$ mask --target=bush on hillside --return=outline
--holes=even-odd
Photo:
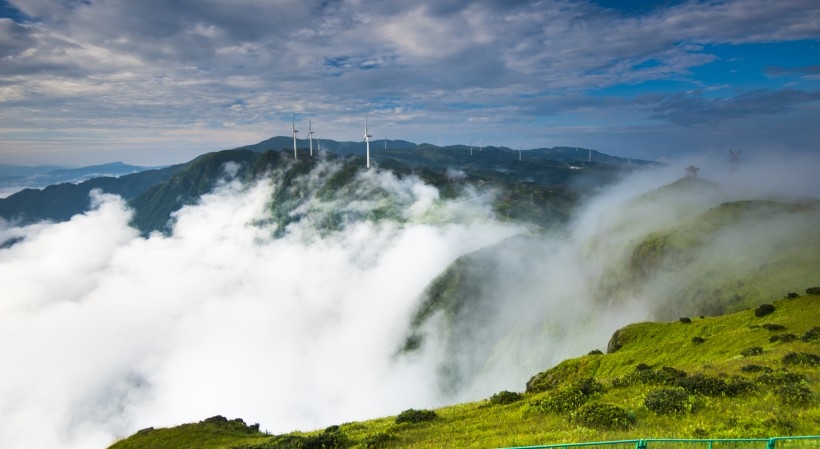
[[[665,366],[656,370],[644,364],[637,365],[633,372],[621,378],[614,379],[612,383],[613,387],[624,387],[638,384],[653,385],[664,385],[675,386],[678,380],[687,376],[687,372],[674,368]]]
[[[589,352],[588,355],[603,355],[603,353],[601,350],[597,349],[596,349]]]
[[[754,313],[756,317],[762,317],[767,315],[770,314],[775,311],[775,307],[771,304],[766,303],[768,304],[763,304],[759,306],[759,307],[755,309]]]
[[[578,409],[592,398],[586,396],[580,391],[574,388],[563,388],[552,392],[547,398],[537,401],[530,405],[535,409],[544,413],[566,413]]]
[[[794,299],[799,297],[799,294],[795,292],[789,292],[786,296],[786,298],[793,299]]]
[[[692,338],[692,343],[697,344],[701,344],[705,342],[705,339],[701,337],[697,336],[693,337]]]
[[[489,402],[494,405],[501,405],[508,404],[519,401],[523,398],[522,393],[506,391],[507,390],[494,394],[489,398]]]
[[[683,317],[679,318],[679,321],[684,324],[688,324],[692,322],[690,318],[686,317]]]
[[[623,409],[615,405],[604,403],[590,403],[581,407],[571,415],[571,420],[576,423],[586,427],[600,429],[604,430],[627,429],[632,426],[635,420],[634,416]]]
[[[576,382],[573,386],[580,391],[586,396],[590,396],[601,393],[605,392],[605,388],[603,384],[602,384],[592,377],[588,377]]]
[[[645,397],[644,404],[649,410],[657,414],[680,414],[689,413],[693,410],[694,404],[694,400],[683,388],[667,388],[650,391]]]
[[[783,405],[804,405],[810,403],[814,399],[812,391],[805,386],[794,383],[779,386],[775,393]]]
[[[815,342],[820,341],[820,327],[814,327],[806,332],[801,338],[802,341],[807,342]]]
[[[807,377],[803,374],[791,372],[786,370],[780,370],[778,371],[773,371],[762,374],[756,378],[756,382],[764,385],[773,386],[779,386],[791,384],[804,384],[808,382]]]
[[[765,323],[760,326],[770,331],[781,331],[786,330],[786,327],[782,325],[778,324],[770,323]]]
[[[677,385],[686,391],[691,394],[701,394],[707,396],[727,396],[732,397],[747,393],[755,389],[755,385],[739,377],[733,377],[728,382],[719,378],[702,374],[698,374],[679,379]]]
[[[740,355],[744,357],[751,357],[753,356],[760,355],[764,352],[762,347],[751,347],[745,349],[741,351]]]
[[[210,425],[236,432],[252,434],[259,433],[259,424],[247,425],[241,418],[237,418],[230,420],[221,415],[217,415],[201,421],[201,423]]]
[[[816,286],[814,287],[810,287],[806,289],[806,294],[813,295],[820,295],[820,286]]]
[[[395,422],[396,424],[407,423],[417,423],[422,422],[431,421],[437,418],[437,416],[435,412],[431,410],[421,410],[409,409],[402,412],[396,417]]]
[[[775,335],[771,336],[769,340],[771,342],[778,342],[776,341],[785,342],[792,342],[797,340],[798,338],[795,334],[789,333],[784,333],[786,334]]]
[[[772,369],[771,368],[753,364],[748,364],[750,365],[745,365],[741,367],[741,371],[743,372],[752,373],[764,371],[772,371]]]
[[[792,352],[785,355],[782,359],[782,363],[789,365],[797,365],[816,366],[820,366],[820,356],[812,353],[800,352]]]
[[[398,439],[396,436],[386,432],[380,432],[364,438],[363,443],[366,449],[380,449],[388,446],[392,444]]]

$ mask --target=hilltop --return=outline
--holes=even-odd
[[[153,231],[167,231],[172,213],[186,205],[193,204],[227,177],[248,183],[273,170],[292,171],[292,177],[304,173],[325,159],[340,161],[347,165],[345,172],[351,174],[363,170],[362,143],[322,141],[323,152],[316,151],[314,157],[308,156],[307,141],[299,141],[301,158],[293,162],[290,138],[276,137],[253,145],[204,154],[186,163],[132,173],[140,168],[117,164],[54,172],[55,176],[82,175],[86,177],[105,169],[130,173],[115,177],[110,176],[96,177],[78,183],[64,182],[41,189],[28,188],[0,200],[0,218],[19,224],[29,224],[44,220],[59,222],[90,209],[89,192],[95,189],[122,196],[135,211],[134,225],[145,235]],[[389,150],[373,150],[376,167],[403,176],[413,175],[441,189],[444,194],[454,194],[465,184],[497,189],[502,192],[496,204],[497,213],[544,227],[566,220],[580,199],[613,182],[630,171],[650,163],[644,161],[631,161],[595,152],[593,162],[586,161],[587,151],[562,148],[527,150],[525,160],[519,161],[516,151],[507,148],[487,147],[470,156],[468,147],[460,146],[438,147],[391,140]],[[230,162],[232,171],[226,173],[225,168]]]
[[[312,432],[270,436],[238,419],[215,417],[193,424],[163,429],[146,429],[111,446],[111,449],[148,449],[166,447],[267,449],[271,448],[310,447],[360,448],[443,447],[489,448],[572,442],[658,437],[675,438],[717,438],[813,434],[820,425],[820,329],[816,320],[820,313],[820,288],[812,288],[807,295],[789,294],[787,298],[719,317],[683,317],[672,322],[636,323],[620,329],[612,338],[608,354],[594,349],[589,355],[567,360],[531,378],[522,392],[502,391],[480,401],[432,410],[409,410],[396,415],[362,422],[345,423]]]

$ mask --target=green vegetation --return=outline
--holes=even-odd
[[[604,354],[587,355],[565,361],[529,380],[526,393],[500,392],[486,400],[430,410],[406,410],[397,416],[344,424],[315,432],[268,436],[240,421],[210,420],[168,429],[147,429],[113,445],[112,449],[176,447],[181,448],[237,448],[250,449],[277,448],[492,448],[570,442],[629,439],[642,437],[725,438],[815,434],[820,425],[820,342],[817,338],[820,296],[812,295],[772,302],[775,310],[763,317],[756,316],[754,308],[719,317],[696,318],[683,327],[678,323],[636,323],[617,332],[618,350]],[[769,342],[770,332],[762,324],[778,324],[810,338]],[[740,355],[747,348],[760,348],[760,352],[750,358]],[[693,350],[692,337],[705,336],[704,341]]]

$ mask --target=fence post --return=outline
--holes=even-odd
[[[767,443],[767,449],[775,449],[776,438],[770,438]]]
[[[636,449],[646,449],[646,447],[647,445],[645,440],[644,439],[640,439],[636,444]]]

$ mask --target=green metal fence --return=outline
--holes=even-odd
[[[820,448],[820,435],[816,436],[796,436],[764,438],[730,439],[644,439],[575,443],[529,446],[504,449],[569,449],[595,446],[599,446],[603,449],[742,449],[791,449]]]

